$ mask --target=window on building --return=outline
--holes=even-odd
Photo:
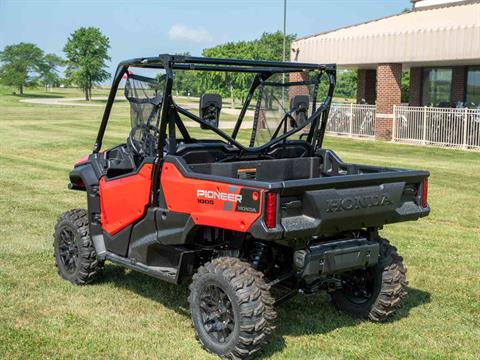
[[[475,107],[480,105],[480,66],[476,67],[469,67],[468,70],[467,76],[466,99],[466,103],[469,107],[473,106]]]
[[[447,107],[451,105],[452,68],[425,68],[423,71],[422,103],[422,105],[430,106]]]

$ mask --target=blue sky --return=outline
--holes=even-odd
[[[134,57],[149,56],[165,53],[189,52],[194,55],[200,55],[203,48],[229,41],[248,40],[259,37],[262,32],[272,32],[283,28],[283,0],[214,0],[140,1],[131,0],[125,1],[45,1],[41,0],[31,1],[0,0],[0,49],[9,44],[21,42],[33,42],[45,51],[63,55],[62,49],[70,33],[82,26],[92,26],[99,27],[103,33],[109,37],[111,46],[110,55],[112,59],[109,69],[112,73],[117,63],[122,60]],[[397,13],[410,6],[410,0],[287,0],[287,32],[304,36]]]

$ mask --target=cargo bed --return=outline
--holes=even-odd
[[[430,210],[427,204],[422,204],[423,187],[429,175],[428,171],[411,170],[345,163],[331,150],[321,150],[313,157],[204,163],[184,165],[188,176],[219,180],[231,183],[264,188],[279,193],[278,205],[279,215],[278,227],[267,230],[260,221],[252,227],[252,235],[260,238],[279,239],[318,236],[326,236],[336,233],[373,227],[377,228],[389,223],[414,220],[427,215]]]

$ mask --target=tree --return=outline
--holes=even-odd
[[[6,46],[2,52],[0,52],[0,62],[3,64],[0,68],[0,80],[3,84],[17,87],[21,96],[23,95],[24,87],[33,83],[36,79],[34,74],[38,69],[44,56],[43,51],[34,44],[33,43],[20,43]]]
[[[38,70],[40,81],[45,88],[45,92],[49,86],[58,86],[60,81],[60,77],[58,73],[57,67],[64,64],[64,60],[58,56],[54,54],[46,54],[43,58],[41,62],[38,67]]]
[[[401,102],[403,103],[407,103],[409,102],[409,98],[410,78],[410,72],[405,70],[402,74],[401,83]]]
[[[179,95],[186,95],[199,96],[206,91],[219,93],[224,98],[230,97],[232,102],[232,108],[236,98],[243,103],[253,76],[252,74],[225,72],[197,72],[177,70],[175,74],[174,91]],[[259,39],[248,41],[231,42],[204,49],[202,55],[207,57],[234,58],[262,60],[270,60],[279,61],[283,60],[283,33],[279,32],[263,33]],[[338,70],[337,75],[337,84],[334,96],[351,99],[356,97],[357,72],[350,70]],[[280,89],[268,89],[269,93],[264,94],[266,108],[272,108],[273,96],[282,96]],[[323,98],[327,92],[328,86],[325,76],[319,86],[318,99]],[[286,49],[291,49],[291,42],[295,39],[295,35],[291,34],[286,37]],[[186,53],[182,55],[190,55]]]
[[[272,33],[263,33],[259,39],[249,41],[231,42],[203,50],[203,56],[209,57],[232,58],[281,61],[283,60],[283,33],[279,31]],[[211,89],[225,97],[231,97],[232,101],[232,107],[235,98],[240,98],[242,103],[247,93],[252,78],[252,74],[238,73],[228,73],[211,72],[203,74],[203,80],[205,87]],[[290,49],[291,42],[295,39],[295,35],[289,34],[286,38],[286,49]],[[271,97],[267,96],[266,97],[271,100]]]
[[[257,59],[262,60],[266,60],[283,61],[283,32],[278,31],[274,33],[263,33],[260,39],[254,43],[257,47],[257,51],[254,55]],[[290,61],[289,57],[291,46],[292,41],[296,38],[296,34],[287,34],[286,37],[286,61]]]
[[[334,96],[341,98],[353,99],[356,98],[357,78],[357,71],[351,70],[337,70],[337,81],[335,89],[335,93]]]
[[[108,79],[110,75],[105,69],[106,65],[106,61],[109,61],[108,50],[110,48],[109,39],[100,32],[99,28],[89,27],[82,27],[77,30],[69,37],[63,50],[67,58],[67,63],[66,74],[70,81],[78,85],[84,91],[86,100],[90,100],[92,87]]]

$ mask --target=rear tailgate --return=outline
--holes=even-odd
[[[417,219],[428,214],[430,210],[427,204],[422,205],[422,194],[424,183],[430,174],[426,171],[393,170],[388,172],[336,176],[312,179],[287,181],[283,182],[279,194],[279,219],[285,238],[330,234],[342,231],[353,230],[369,227],[377,227],[390,223]]]

